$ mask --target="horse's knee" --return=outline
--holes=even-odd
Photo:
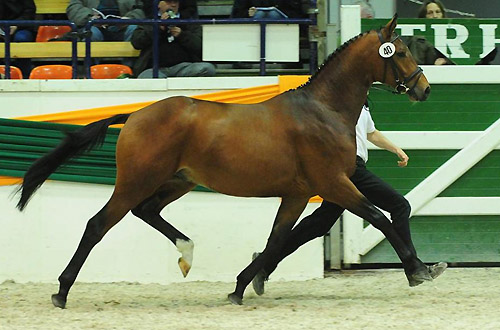
[[[131,210],[132,214],[141,219],[147,222],[150,217],[158,213],[156,210],[155,204],[151,201],[147,201],[140,204]]]
[[[145,215],[146,215],[144,210],[142,204],[141,205],[134,207],[136,208],[131,209],[131,213],[135,216],[141,219],[144,219]]]

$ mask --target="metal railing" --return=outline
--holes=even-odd
[[[260,75],[265,75],[266,53],[266,24],[305,24],[310,25],[314,22],[310,19],[288,19],[284,20],[264,19],[259,20],[247,18],[234,18],[232,19],[175,19],[175,25],[184,25],[195,24],[199,25],[206,24],[260,24]],[[90,31],[92,26],[101,24],[116,25],[123,25],[125,20],[127,25],[153,25],[153,78],[157,78],[159,69],[159,25],[173,25],[172,20],[156,19],[143,20],[139,19],[95,19],[87,23],[85,27],[85,31]],[[87,78],[90,78],[91,54],[91,42],[90,37],[86,37],[85,71]],[[310,56],[310,71],[315,68],[315,57]]]
[[[0,26],[4,31],[9,31],[11,26],[70,26],[73,33],[77,33],[77,29],[76,24],[70,21],[66,20],[0,20]],[[6,79],[10,79],[11,77],[10,71],[11,61],[10,51],[11,47],[11,38],[10,33],[6,32],[4,36],[5,58],[4,57],[5,67],[5,75]],[[72,57],[73,79],[77,79],[77,42],[76,38],[72,38]]]
[[[266,75],[266,28],[267,24],[293,24],[306,25],[310,26],[316,24],[315,15],[310,15],[310,19],[287,19],[283,20],[267,19],[236,18],[222,19],[175,19],[175,25],[199,24],[260,24],[260,75]],[[84,28],[84,31],[90,31],[91,27],[98,24],[117,25],[153,25],[153,77],[157,79],[159,68],[159,25],[172,25],[172,20],[152,19],[95,19],[87,23]],[[34,21],[18,20],[0,20],[0,27],[4,28],[4,31],[9,31],[11,26],[38,26],[47,25],[54,26],[61,25],[70,26],[75,36],[72,40],[72,55],[73,79],[77,78],[77,38],[78,30],[76,26],[73,22],[64,20],[38,20]],[[91,78],[90,69],[92,63],[91,50],[92,42],[90,33],[83,33],[86,48],[84,62],[85,72],[86,78]],[[5,77],[10,80],[10,73],[11,59],[10,55],[11,37],[7,32],[5,38]],[[309,68],[311,75],[317,66],[316,49],[316,41],[310,41],[310,47]]]

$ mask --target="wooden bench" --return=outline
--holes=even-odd
[[[71,58],[72,54],[71,42],[24,42],[22,43],[11,43],[11,58],[35,58],[39,59],[44,58]],[[136,57],[139,55],[140,51],[133,48],[130,42],[93,42],[91,48],[91,57],[113,57],[117,58],[126,57]],[[78,42],[77,47],[77,53],[79,58],[85,57],[85,42]],[[0,47],[0,57],[5,58],[5,49],[3,43]]]

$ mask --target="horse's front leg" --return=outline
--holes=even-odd
[[[160,212],[164,207],[192,190],[197,184],[189,182],[179,177],[174,177],[158,189],[155,194],[142,202],[136,207],[132,209],[132,213],[157,230],[170,240],[176,247],[181,254],[181,256],[178,260],[179,267],[184,277],[186,277],[192,266],[194,244],[192,240],[166,221],[160,216]]]
[[[285,243],[290,233],[293,226],[305,208],[309,200],[309,196],[304,196],[298,197],[283,197],[281,204],[274,222],[272,230],[265,248],[262,253],[247,266],[237,277],[237,283],[235,291],[228,295],[228,299],[234,304],[241,305],[244,291],[255,276],[264,266],[268,261],[278,258]]]

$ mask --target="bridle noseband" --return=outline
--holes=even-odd
[[[393,57],[394,53],[389,57],[384,58],[384,73],[382,81],[383,82],[385,81],[387,68],[387,63],[390,63],[393,74],[395,78],[396,86],[394,89],[393,93],[398,94],[405,94],[413,91],[423,73],[422,67],[417,66],[417,68],[410,76],[406,77],[403,75],[401,75],[403,79],[402,82],[399,77],[400,71]],[[384,44],[385,42],[382,36],[381,31],[377,31],[378,35],[381,44]],[[407,88],[407,84],[416,77],[415,82],[411,88]],[[397,34],[388,42],[392,43],[400,38]]]

